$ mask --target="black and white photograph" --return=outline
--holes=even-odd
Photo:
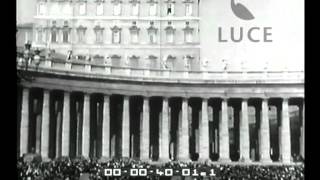
[[[298,0],[21,0],[16,0],[16,44],[17,104],[16,115],[17,119],[16,158],[17,177],[21,180],[127,180],[131,179],[162,180],[305,180],[305,57],[304,0]]]

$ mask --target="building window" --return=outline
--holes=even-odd
[[[52,29],[51,34],[51,42],[53,43],[57,43],[57,30],[56,29]]]
[[[70,4],[65,4],[63,7],[63,14],[67,15],[71,15],[72,13],[72,8]]]
[[[158,58],[157,57],[153,55],[149,55],[148,58],[148,59],[150,62],[148,64],[150,69],[156,69],[157,67],[157,60]],[[148,69],[148,66],[147,67]]]
[[[152,16],[156,16],[157,12],[157,6],[156,2],[152,2],[151,4],[150,2],[149,11],[149,15]]]
[[[97,64],[104,64],[104,56],[96,54],[97,55],[93,56],[93,62]]]
[[[54,21],[52,22],[51,35],[51,42],[53,43],[57,43],[57,38],[58,28],[56,26],[56,21]]]
[[[104,28],[99,25],[97,25],[96,27],[95,25],[94,32],[95,30],[96,39],[96,43],[103,43],[103,34]]]
[[[188,43],[192,43],[193,41],[193,31],[194,29],[190,27],[189,26],[189,22],[186,22],[186,27],[182,30],[184,30],[185,38],[185,42]]]
[[[176,59],[176,57],[171,55],[168,55],[166,59],[164,60],[164,64],[163,68],[168,69],[173,69],[174,67],[173,66],[174,62]]]
[[[131,39],[131,43],[138,43],[139,41],[139,35],[140,27],[139,29],[136,25],[136,22],[133,22],[132,26],[129,28],[130,32]]]
[[[64,25],[62,30],[63,34],[63,43],[68,43],[69,41],[69,35],[71,28],[69,28],[67,20],[66,22],[65,20]]]
[[[116,26],[115,26],[111,28],[112,32],[112,43],[116,44],[120,44],[121,42],[121,28],[120,28]]]
[[[37,41],[38,43],[42,43],[43,41],[43,36],[42,38],[43,30],[42,28],[38,28],[37,31]]]
[[[168,0],[167,3],[167,14],[168,16],[173,15],[174,15],[174,4],[175,2],[171,0]]]
[[[39,3],[38,8],[38,14],[41,15],[45,15],[46,11],[46,7],[44,3]]]
[[[84,43],[85,41],[85,33],[87,28],[82,26],[81,24],[77,29],[78,38],[78,42],[80,43]]]
[[[137,3],[133,3],[132,6],[132,15],[134,16],[138,16],[139,14],[139,4]]]
[[[118,67],[121,66],[121,56],[119,55],[113,54],[115,55],[110,56],[111,61],[111,65],[114,66]]]
[[[194,61],[194,56],[188,55],[187,55],[183,57],[184,61],[184,63],[185,69],[192,70],[193,69],[192,64],[193,59]]]
[[[151,44],[155,44],[157,41],[157,33],[158,29],[154,27],[154,22],[150,22],[150,27],[147,29],[149,37],[149,41]]]
[[[192,7],[193,9],[192,3],[187,3],[186,2],[185,7],[186,16],[192,16],[192,12],[193,14],[192,10],[193,10]]]
[[[85,2],[81,2],[79,6],[79,14],[81,15],[85,15],[86,13],[86,3]]]
[[[139,66],[139,61],[140,57],[138,56],[133,55],[128,57],[129,61],[129,66],[134,68],[138,68]]]
[[[174,38],[175,30],[172,26],[171,24],[173,23],[169,22],[168,21],[168,25],[165,29],[166,33],[166,39],[167,43],[174,43]]]
[[[98,17],[99,16],[104,14],[104,4],[99,2],[97,5],[96,9]]]
[[[114,5],[113,6],[113,13],[116,17],[117,16],[121,15],[121,3],[123,3],[119,0],[115,0],[113,1],[112,1]]]

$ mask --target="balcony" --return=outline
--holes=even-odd
[[[37,73],[42,73],[59,75],[74,76],[88,78],[122,80],[132,81],[153,82],[178,83],[199,84],[277,84],[304,84],[304,71],[250,71],[246,72],[242,71],[182,71],[162,69],[130,68],[132,67],[117,67],[106,64],[99,64],[92,62],[73,60],[68,61],[59,59],[46,59],[42,58],[37,66],[33,61],[29,62],[28,71]],[[17,70],[25,70],[25,60],[21,57],[17,57]]]

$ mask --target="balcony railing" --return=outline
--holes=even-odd
[[[157,69],[136,68],[128,67],[117,67],[104,64],[97,64],[92,62],[80,61],[70,61],[54,59],[41,59],[38,65],[31,61],[28,66],[28,71],[36,71],[46,73],[69,75],[83,77],[106,78],[111,78],[140,81],[158,81],[190,83],[201,83],[205,82],[210,83],[232,83],[236,84],[243,83],[257,84],[264,83],[304,83],[304,71],[227,71],[183,71],[179,70]],[[21,70],[25,69],[25,59],[17,57],[17,68]]]

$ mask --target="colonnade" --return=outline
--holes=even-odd
[[[43,89],[38,89],[36,93],[31,89],[23,87],[21,95],[21,114],[19,140],[19,156],[32,151],[41,154],[43,159],[50,159],[61,156],[69,156],[73,154],[77,156],[104,158],[108,159],[116,156],[123,157],[137,158],[146,161],[166,161],[173,160],[186,161],[195,160],[200,161],[213,160],[211,153],[217,153],[218,157],[217,161],[230,162],[230,136],[232,132],[234,152],[238,155],[237,161],[246,162],[256,161],[265,162],[272,162],[271,156],[274,150],[271,146],[269,109],[271,105],[275,105],[277,109],[277,118],[279,125],[278,160],[285,163],[292,162],[292,154],[289,104],[295,104],[299,109],[299,127],[300,133],[299,146],[299,154],[304,158],[304,100],[300,98],[289,97],[277,98],[239,98],[217,97],[156,97],[139,96],[134,99],[127,95],[95,94],[62,91],[58,93]],[[255,148],[258,153],[258,158],[253,158],[251,153],[253,137],[250,133],[249,106],[255,109],[257,140],[258,144]],[[233,128],[230,132],[230,118],[233,119]],[[230,117],[229,107],[233,108],[233,117]],[[156,142],[151,140],[153,135],[157,135]],[[35,122],[35,131],[30,129]],[[210,147],[213,141],[214,146]],[[196,153],[196,158],[192,157]]]

